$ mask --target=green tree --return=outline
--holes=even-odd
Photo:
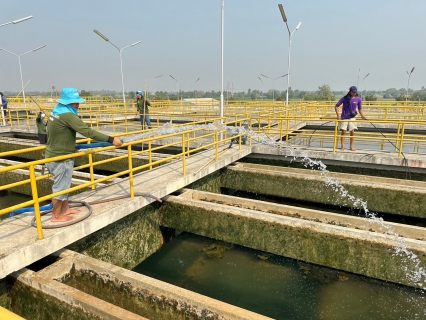
[[[366,95],[363,100],[368,101],[377,101],[377,97],[374,95]]]
[[[335,97],[329,85],[324,84],[324,85],[318,87],[317,95],[317,99],[319,100],[326,101],[331,101],[335,100]]]
[[[89,91],[81,90],[80,96],[85,97],[92,96],[92,95]]]

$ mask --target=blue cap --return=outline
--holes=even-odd
[[[357,87],[355,86],[351,86],[349,89],[349,91],[356,93],[357,93]]]
[[[68,105],[74,103],[84,103],[86,99],[80,98],[79,93],[77,90],[78,89],[70,88],[63,88],[61,94],[61,99],[57,100],[57,102],[64,105]]]
[[[136,91],[136,94],[142,95],[144,94],[140,91]]]

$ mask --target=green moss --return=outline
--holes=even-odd
[[[354,174],[383,177],[401,179],[407,179],[408,171],[406,170],[400,171],[389,169],[393,167],[387,166],[383,166],[383,169],[373,168],[368,168],[362,167],[353,163],[348,163],[348,165],[343,165],[327,164],[327,170],[331,172]],[[241,162],[274,166],[295,168],[306,169],[304,163],[297,161],[289,161],[293,158],[284,158],[284,160],[278,159],[270,159],[254,158],[249,156],[239,160]],[[410,180],[421,181],[426,181],[426,174],[417,172],[410,172]],[[323,162],[327,162],[325,159]]]
[[[354,239],[350,237],[335,235],[329,233],[313,231],[306,227],[297,227],[264,221],[260,219],[239,216],[215,210],[168,202],[164,205],[162,217],[162,224],[168,227],[178,229],[219,240],[240,245],[259,250],[324,266],[363,275],[374,278],[416,287],[414,283],[407,278],[407,272],[416,270],[413,264],[405,259],[394,255],[395,251],[393,247],[382,243]],[[426,263],[424,252],[413,252],[418,255],[422,265]]]
[[[120,220],[68,246],[69,249],[89,256],[127,269],[131,269],[139,264],[163,245],[163,237],[159,225],[158,204],[152,204],[131,214]]]
[[[97,273],[92,270],[74,270],[66,281],[66,284],[84,292],[141,316],[151,319],[174,320],[201,319],[212,320],[219,319],[220,316],[209,310],[201,310],[184,302],[180,302],[170,299],[165,296],[157,296],[145,289],[133,287],[130,283],[125,283],[117,279]]]
[[[259,172],[247,171],[227,170],[224,175],[222,181],[222,186],[227,188],[267,195],[316,203],[327,204],[338,206],[353,207],[353,203],[348,198],[341,196],[339,192],[332,187],[326,185],[324,180],[319,180],[316,176],[312,179],[308,179],[303,176],[298,177],[294,176],[285,176],[269,172]],[[350,194],[367,202],[369,210],[376,212],[382,212],[420,218],[426,218],[426,208],[423,204],[424,200],[424,195],[414,193],[409,191],[395,190],[387,188],[371,187],[348,184],[341,182],[341,184]]]
[[[104,318],[87,312],[76,305],[70,305],[51,296],[45,294],[38,290],[35,290],[19,281],[16,281],[11,291],[11,298],[12,300],[11,311],[27,319],[36,320],[56,319],[61,320],[100,320]]]
[[[1,279],[0,282],[0,306],[9,310],[11,301],[9,294],[10,288],[10,282],[8,278],[4,279]]]
[[[221,193],[222,179],[223,168],[214,172],[202,178],[187,186],[187,188],[194,189],[207,192],[217,193]]]

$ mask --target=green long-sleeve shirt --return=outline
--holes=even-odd
[[[44,121],[44,117],[42,120],[41,115],[43,113],[39,112],[36,118],[36,123],[38,131],[38,134],[46,134],[46,125]]]
[[[113,142],[113,138],[92,129],[87,126],[79,117],[72,113],[65,113],[58,116],[51,114],[47,125],[48,137],[46,152],[46,157],[53,157],[71,154],[75,152],[76,138],[76,134],[77,132],[86,137],[94,139],[103,142]]]
[[[145,115],[149,114],[149,111],[148,106],[151,106],[150,102],[146,100],[142,97],[141,99],[136,99],[136,106],[137,110],[141,115],[145,114]],[[145,112],[144,110],[145,108]]]

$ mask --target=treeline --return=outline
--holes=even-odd
[[[392,100],[405,101],[406,99],[410,101],[426,101],[426,90],[424,86],[419,90],[408,89],[408,96],[405,88],[398,89],[392,88],[383,91],[371,90],[365,90],[358,93],[365,101],[384,100]],[[333,101],[341,98],[348,91],[332,91],[329,85],[324,84],[315,91],[289,90],[289,100],[320,101]],[[232,91],[224,91],[224,99],[229,101],[252,100],[271,100],[282,101],[286,99],[287,91],[273,90],[264,91],[247,89],[247,91],[234,92]],[[149,100],[173,100],[184,99],[207,98],[220,99],[220,91],[197,91],[192,91],[171,92],[163,91],[149,92]],[[117,99],[122,97],[121,91],[115,91],[103,90],[97,91],[81,90],[80,94],[84,97],[95,96],[102,96]],[[36,96],[50,96],[55,99],[58,97],[58,93],[34,91],[29,94]],[[135,99],[135,91],[124,92],[128,99]],[[5,92],[5,96],[16,96],[17,92]]]

